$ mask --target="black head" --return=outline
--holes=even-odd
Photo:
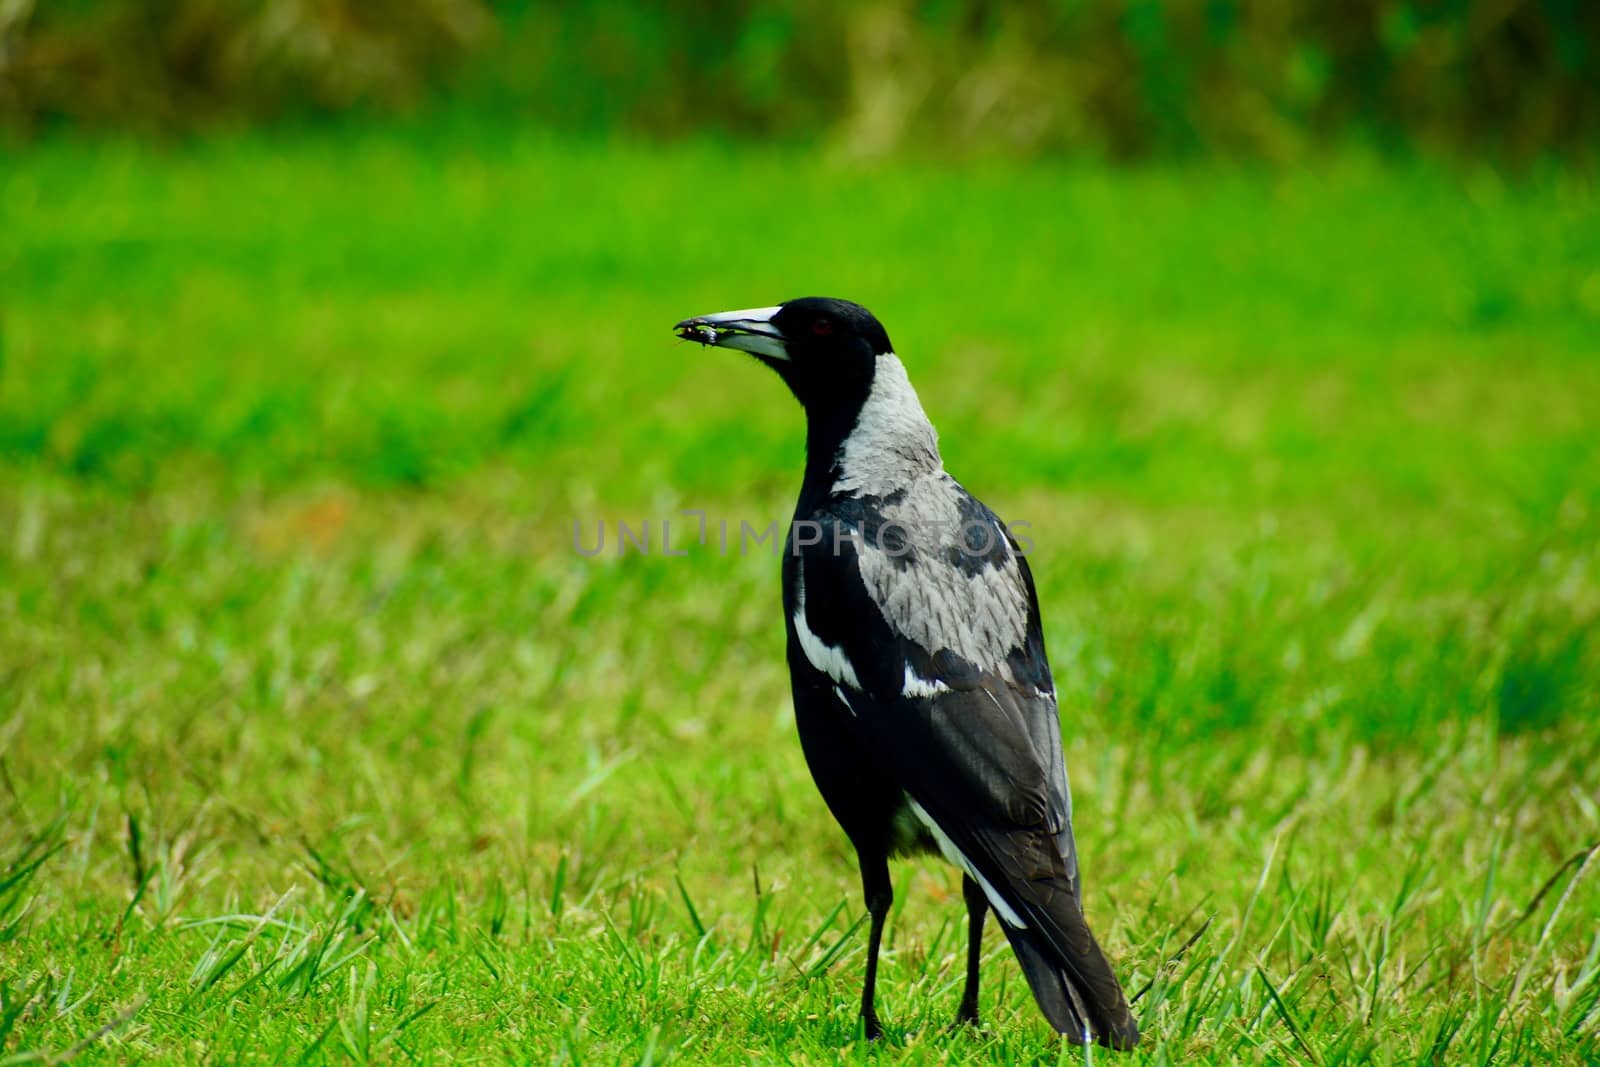
[[[777,372],[812,416],[831,409],[857,410],[870,389],[877,357],[893,351],[885,330],[869,310],[855,303],[835,298],[805,297],[773,307],[740,310],[695,317],[678,323],[674,328],[679,337],[708,345],[745,350]]]

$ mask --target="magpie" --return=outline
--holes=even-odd
[[[893,897],[888,861],[892,855],[935,851],[961,870],[968,921],[967,976],[956,1022],[977,1025],[981,938],[988,910],[994,911],[1047,1021],[1070,1040],[1126,1049],[1138,1043],[1138,1028],[1117,977],[1086,922],[1054,687],[1047,661],[1034,582],[1018,542],[1002,521],[944,471],[936,436],[883,326],[865,307],[837,298],[806,297],[775,306],[698,316],[675,325],[681,339],[744,351],[777,372],[803,407],[807,418],[806,467],[781,566],[793,703],[803,752],[823,799],[857,851],[870,928],[860,1013],[867,1038],[882,1036],[873,994],[883,928]]]

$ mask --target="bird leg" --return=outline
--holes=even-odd
[[[883,1034],[875,1009],[874,1000],[877,965],[884,924],[893,899],[893,891],[886,858],[873,861],[864,861],[862,871],[865,898],[870,920],[868,953],[861,1005],[861,1015],[865,1035],[868,1040],[878,1040]]]
[[[963,895],[968,911],[968,941],[966,981],[963,996],[956,1015],[956,1025],[980,1026],[978,1002],[979,980],[979,969],[984,925],[989,904],[985,894],[978,882],[969,875],[963,875]]]

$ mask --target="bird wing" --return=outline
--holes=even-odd
[[[948,858],[980,881],[1016,950],[1042,1007],[1058,1029],[1082,1037],[1086,1029],[1118,1045],[1138,1040],[1135,1026],[1119,984],[1083,918],[1069,791],[1062,754],[1055,694],[1043,645],[1036,592],[1025,560],[1001,520],[961,490],[962,515],[991,525],[998,535],[987,547],[972,539],[955,553],[920,529],[895,528],[894,508],[858,499],[834,503],[827,515],[813,517],[825,530],[819,543],[796,551],[791,626],[810,664],[828,673],[905,790]]]

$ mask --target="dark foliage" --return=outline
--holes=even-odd
[[[1600,5],[1587,0],[1037,0],[1003,6],[959,0],[915,4],[726,0],[669,11],[635,1],[538,6],[468,0],[59,0],[0,3],[0,122],[25,132],[60,123],[170,130],[364,111],[449,107],[568,129],[619,129],[661,137],[704,131],[769,136],[832,135],[849,150],[871,155],[917,145],[941,152],[1088,153],[1116,158],[1206,154],[1284,157],[1341,136],[1512,160],[1590,153],[1600,131]]]

